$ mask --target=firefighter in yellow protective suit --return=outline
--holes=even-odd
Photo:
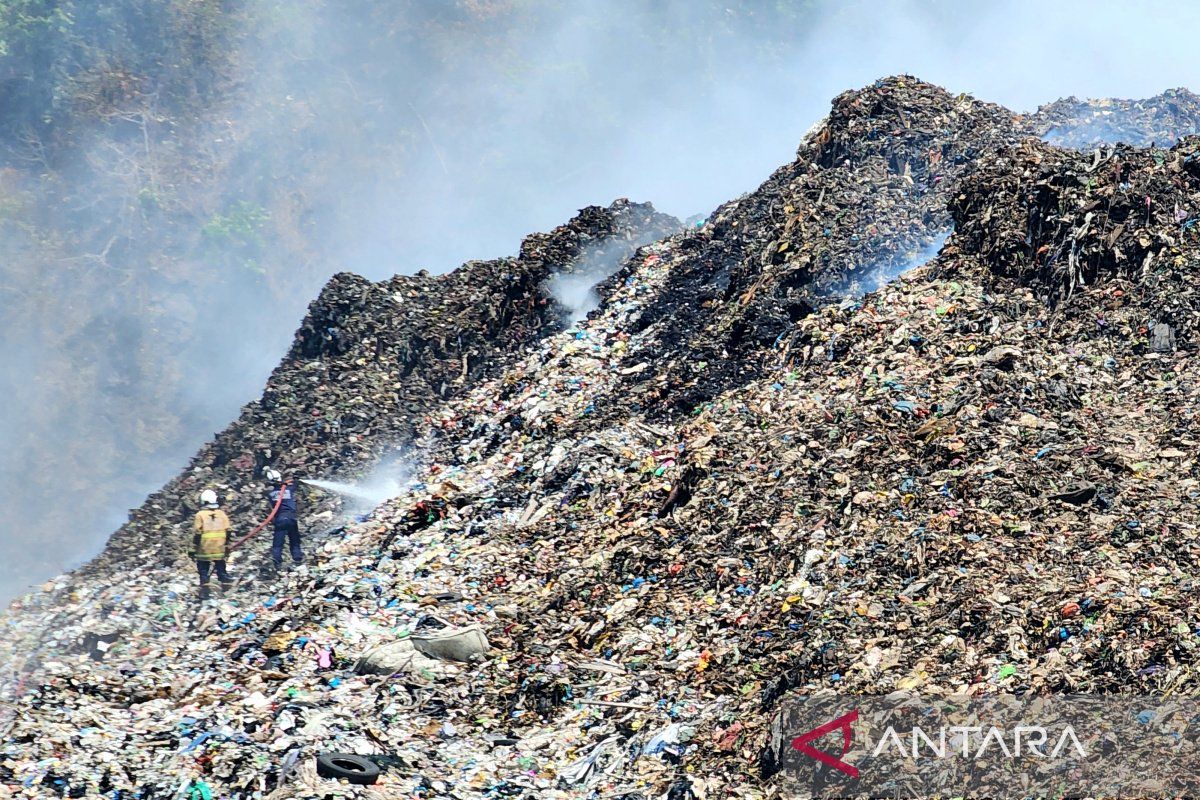
[[[232,588],[233,582],[227,572],[226,557],[227,540],[230,523],[228,516],[220,509],[217,495],[212,489],[201,492],[202,509],[196,513],[193,525],[194,533],[192,554],[198,569],[200,585],[200,600],[206,600],[209,596],[209,577],[214,568],[223,592]]]

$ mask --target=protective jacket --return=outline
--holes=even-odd
[[[230,521],[222,509],[202,509],[196,513],[194,521],[194,558],[199,561],[223,561],[226,557],[226,546]]]
[[[289,482],[281,487],[274,487],[269,492],[269,500],[273,509],[275,503],[279,500],[279,508],[273,520],[277,528],[282,524],[291,523],[297,521],[297,494],[294,483]],[[282,500],[279,499],[282,492]]]

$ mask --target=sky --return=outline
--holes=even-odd
[[[451,86],[443,93],[467,97],[460,119],[435,119],[427,141],[418,142],[409,171],[412,182],[376,198],[377,217],[359,231],[359,244],[347,249],[348,267],[377,279],[418,266],[441,272],[467,259],[513,253],[523,235],[561,223],[581,206],[623,196],[647,201],[680,218],[707,211],[756,186],[776,167],[790,160],[804,132],[823,117],[833,96],[888,75],[904,73],[1025,112],[1062,97],[1145,97],[1193,82],[1200,73],[1200,52],[1189,40],[1200,19],[1200,4],[1083,2],[880,2],[815,3],[818,12],[764,32],[737,25],[717,30],[705,48],[677,49],[668,45],[672,29],[687,24],[692,3],[610,2],[611,22],[601,26],[568,10],[538,27],[529,41],[513,38],[529,56],[506,91],[481,93],[470,82]],[[417,208],[411,227],[396,226],[395,207]],[[493,169],[473,156],[483,150],[494,156]],[[478,136],[451,135],[447,127],[480,132]],[[514,172],[527,178],[514,186]]]
[[[1200,24],[1200,4],[1176,3],[1046,2],[952,3],[884,2],[858,3],[821,16],[816,29],[794,31],[803,44],[790,58],[776,59],[743,41],[728,43],[736,62],[719,68],[709,91],[690,92],[686,62],[665,65],[678,75],[678,83],[656,97],[631,97],[637,121],[598,164],[589,142],[578,142],[580,173],[563,179],[559,209],[539,211],[535,226],[549,224],[575,204],[620,194],[652,201],[663,210],[681,217],[709,211],[722,202],[754,188],[776,167],[790,160],[803,133],[826,113],[831,99],[844,90],[861,87],[883,76],[904,73],[1023,112],[1065,96],[1141,98],[1175,87],[1198,88],[1200,53],[1191,36]],[[561,34],[589,60],[602,63],[613,58],[614,41],[573,41],[569,24]],[[476,254],[502,243],[476,247]]]

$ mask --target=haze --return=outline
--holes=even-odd
[[[0,228],[0,394],[0,565],[0,600],[93,556],[132,505],[184,466],[189,455],[258,393],[311,300],[334,271],[351,270],[378,279],[400,272],[451,270],[464,260],[514,254],[523,235],[563,223],[581,206],[628,196],[685,219],[755,187],[792,154],[805,131],[822,117],[836,93],[903,72],[1022,111],[1067,95],[1141,97],[1195,83],[1200,55],[1190,40],[1200,21],[1200,8],[1189,4],[884,2],[779,3],[609,2],[592,8],[546,2],[332,3],[311,0],[251,16],[262,28],[234,33],[238,73],[225,96],[206,98],[183,155],[106,123],[92,125],[58,166],[39,164],[30,141],[9,137],[3,166],[22,180],[55,182],[54,197],[70,197],[82,209],[97,198],[126,198],[94,211],[95,244],[79,252],[17,224]],[[140,235],[123,214],[144,206],[156,159],[189,160],[199,216],[171,207],[169,224],[208,232],[163,243]],[[230,227],[252,264],[235,253],[225,271],[175,274],[173,264],[210,265],[214,220]],[[162,132],[170,123],[142,115],[142,131]],[[412,32],[437,31],[427,47]]]

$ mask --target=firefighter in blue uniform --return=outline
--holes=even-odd
[[[273,509],[278,502],[278,508],[273,519],[274,528],[271,551],[273,564],[276,570],[282,569],[284,540],[287,540],[292,560],[297,564],[303,563],[304,557],[301,549],[297,505],[297,492],[294,481],[290,477],[284,480],[280,472],[270,468],[265,471],[264,476],[271,485],[268,496]]]

